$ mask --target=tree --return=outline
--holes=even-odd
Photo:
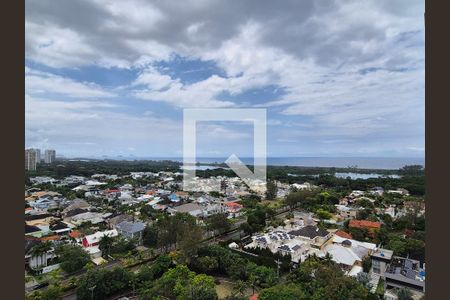
[[[249,208],[254,209],[261,200],[260,196],[253,194],[251,194],[247,196],[241,196],[241,200],[240,202],[244,207],[245,208]]]
[[[179,249],[181,253],[181,257],[184,262],[189,262],[191,258],[197,251],[199,243],[203,237],[203,230],[197,223],[196,218],[187,213],[178,213],[173,216],[166,216],[157,221],[158,235],[158,246],[161,247],[166,251],[174,246]]]
[[[169,249],[176,243],[177,239],[176,231],[175,230],[177,229],[172,220],[172,217],[166,216],[165,216],[160,219],[159,219],[157,223],[158,233],[157,246],[165,251]]]
[[[117,267],[112,270],[104,269],[94,269],[88,270],[88,272],[79,279],[77,291],[77,299],[82,300],[88,300],[92,298],[97,300],[104,299],[113,294],[131,287],[133,273],[121,267]]]
[[[398,170],[401,175],[408,176],[419,176],[424,175],[424,169],[422,165],[406,165]]]
[[[398,298],[398,300],[413,300],[412,293],[409,289],[406,288],[396,289],[396,294]]]
[[[142,235],[143,243],[146,247],[156,247],[158,242],[158,228],[155,226],[151,225],[147,225],[144,230]]]
[[[406,252],[406,243],[403,238],[399,237],[400,236],[396,236],[392,238],[391,238],[387,246],[388,249],[392,250],[398,255],[404,255]]]
[[[233,294],[236,294],[242,296],[244,295],[246,288],[247,290],[248,285],[245,281],[239,280],[238,280],[233,287]]]
[[[197,270],[202,273],[209,273],[217,269],[218,267],[218,262],[216,258],[215,257],[205,256],[201,256],[203,257],[199,257],[194,261],[194,265]]]
[[[370,215],[372,214],[372,209],[368,209],[366,208],[361,210],[360,210],[357,212],[356,219],[361,220],[366,220],[369,216]]]
[[[113,243],[111,253],[127,253],[135,249],[137,243],[136,238],[134,239],[128,239],[121,236],[120,236],[113,238]]]
[[[366,299],[368,295],[368,290],[354,278],[345,276],[341,269],[337,264],[332,262],[326,263],[315,257],[310,257],[303,262],[300,266],[288,275],[288,282],[296,284],[303,290],[307,297],[307,299],[329,299],[333,300],[348,299]]]
[[[362,228],[352,227],[348,229],[349,233],[352,235],[353,239],[360,241],[364,241],[367,235],[368,235],[368,231],[366,228]]]
[[[169,269],[172,264],[172,259],[167,255],[161,255],[154,261],[156,262],[152,265],[153,273],[155,278],[158,278],[164,274]]]
[[[370,282],[371,277],[370,276],[368,273],[364,272],[359,272],[356,277],[357,281],[360,283],[369,290],[372,288],[372,284]]]
[[[170,269],[162,275],[162,277],[152,282],[147,283],[144,287],[139,290],[139,295],[140,299],[178,299],[193,300],[197,299],[214,300],[218,299],[215,290],[215,286],[213,277],[202,274],[197,275],[196,273],[191,271],[184,265],[178,265],[174,268]]]
[[[149,219],[155,219],[158,213],[159,212],[152,207],[153,206],[148,205],[144,205],[140,208],[140,212],[141,216],[142,216]]]
[[[312,193],[310,191],[306,190],[300,190],[302,191],[292,192],[286,197],[285,202],[290,208],[292,210],[296,207],[303,202],[306,202],[307,199],[312,196]]]
[[[188,285],[193,279],[195,277],[195,273],[191,271],[184,265],[178,265],[174,268],[170,269],[166,272],[163,275],[157,282],[154,287],[158,294],[171,298],[175,298],[179,295],[183,294],[186,292],[185,290]]]
[[[104,257],[108,257],[111,253],[111,249],[113,246],[114,242],[114,238],[108,235],[104,235],[100,240],[99,243],[99,248],[102,252],[102,256]]]
[[[331,254],[327,252],[325,256],[323,258],[323,262],[324,264],[329,266],[334,264],[333,258]]]
[[[416,259],[421,261],[425,261],[425,242],[420,240],[409,238],[410,239],[406,239],[405,249],[407,253],[411,258]]]
[[[372,261],[370,256],[365,257],[362,261],[362,265],[363,271],[364,272],[368,273],[370,270],[372,266]]]
[[[59,285],[61,277],[61,270],[59,267],[58,269],[52,270],[52,271],[48,273],[49,283],[54,285],[57,286]]]
[[[206,223],[208,230],[212,231],[214,234],[217,230],[220,234],[229,230],[231,226],[231,224],[228,218],[228,214],[226,213],[218,213],[220,214],[216,214],[212,215],[206,219]]]
[[[269,180],[266,185],[266,199],[271,200],[276,199],[278,190],[276,182]]]
[[[62,288],[58,286],[54,285],[50,285],[46,290],[42,292],[41,296],[41,300],[50,300],[61,299],[62,297]]]
[[[304,292],[300,287],[296,285],[291,283],[292,284],[287,284],[279,285],[269,288],[263,289],[259,294],[259,300],[296,300],[309,299]]]
[[[162,276],[172,265],[172,259],[167,255],[161,255],[156,258],[156,259],[154,263],[150,265],[143,265],[139,270],[138,276],[137,280],[141,282],[151,281],[156,279]]]
[[[333,215],[329,212],[321,208],[320,208],[316,210],[316,214],[318,218],[323,219],[331,219]]]
[[[207,300],[214,300],[219,299],[215,290],[215,285],[213,277],[203,274],[199,274],[194,277],[190,283],[188,289],[184,293],[184,297],[178,297],[184,299],[189,299],[194,300],[198,299]]]
[[[62,291],[61,287],[53,285],[50,285],[45,289],[41,291],[38,291],[30,295],[27,295],[26,299],[29,300],[57,300],[62,299]]]
[[[32,258],[34,258],[37,263],[36,264],[34,268],[35,269],[39,269],[42,267],[47,265],[47,258],[48,258],[47,254],[52,248],[52,243],[49,241],[44,241],[46,242],[41,242],[33,246],[30,250],[30,254]]]
[[[269,207],[266,205],[257,205],[255,209],[249,210],[247,213],[247,222],[248,226],[242,228],[248,233],[252,233],[254,232],[261,231],[266,225],[266,219],[274,215],[274,210]]]
[[[68,273],[72,273],[82,269],[90,260],[89,254],[80,246],[73,244],[67,244],[59,246],[56,250],[56,253],[59,257],[61,262],[60,265],[63,271]]]
[[[269,268],[265,266],[259,266],[253,263],[248,263],[247,268],[248,269],[249,281],[254,285],[261,287],[269,287],[274,285],[277,281],[277,275],[275,271],[271,268]]]
[[[382,216],[382,220],[385,226],[389,228],[392,228],[393,222],[392,216],[388,214],[383,214]]]
[[[33,246],[30,251],[30,254],[32,257],[41,256],[46,253],[52,249],[52,243],[49,241],[44,241],[46,242],[41,242]]]
[[[292,211],[297,205],[298,205],[301,200],[301,192],[296,191],[294,192],[290,192],[292,193],[288,194],[285,200],[286,206],[287,204]]]
[[[199,246],[199,244],[203,237],[203,231],[199,226],[195,225],[187,227],[180,231],[177,235],[177,239],[179,247],[181,254],[182,262],[189,263],[192,257],[195,256]]]

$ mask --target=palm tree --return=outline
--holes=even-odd
[[[325,264],[329,266],[333,264],[334,263],[332,259],[332,255],[330,253],[326,253],[325,257],[324,255],[324,259],[323,259]]]
[[[31,248],[30,253],[32,257],[39,256],[40,256],[46,253],[52,249],[52,245],[50,241],[44,241],[46,242],[42,242],[36,245]]]
[[[30,251],[30,254],[32,258],[36,258],[37,261],[36,266],[40,267],[38,266],[46,265],[47,259],[45,256],[47,252],[51,250],[52,249],[52,245],[50,241],[46,241],[38,244],[32,247]]]
[[[252,294],[255,294],[255,288],[259,285],[260,281],[258,277],[256,276],[250,275],[248,280],[248,284],[252,287]]]
[[[239,295],[242,296],[244,295],[246,288],[247,290],[248,283],[244,282],[246,281],[238,280],[240,281],[237,281],[233,288],[234,292]]]
[[[114,238],[110,236],[106,235],[105,235],[100,239],[99,244],[99,248],[102,252],[102,256],[106,257],[111,254],[111,249],[114,243]]]

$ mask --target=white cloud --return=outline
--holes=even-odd
[[[25,67],[25,88],[27,93],[32,94],[37,94],[54,93],[67,96],[73,98],[98,98],[113,97],[116,95],[93,83],[85,82],[78,82],[69,78],[35,70]]]
[[[26,76],[27,93],[45,98],[50,93],[73,98],[104,98],[114,96],[115,91],[127,92],[137,98],[154,102],[163,102],[175,107],[222,107],[245,106],[268,107],[274,119],[268,124],[276,128],[277,139],[282,143],[306,138],[321,151],[333,151],[330,144],[338,148],[354,147],[355,153],[366,153],[369,145],[377,151],[383,148],[372,144],[371,140],[382,140],[386,147],[406,149],[407,145],[412,145],[410,151],[422,147],[424,138],[424,1],[288,1],[284,3],[253,1],[222,2],[218,1],[188,1],[184,10],[174,1],[129,1],[125,3],[113,1],[68,2],[63,5],[44,0],[37,1],[29,0],[26,9],[26,57],[32,61],[58,68],[63,67],[76,68],[93,65],[141,70],[132,84],[107,91],[100,86],[31,70]],[[185,70],[170,72],[154,67],[163,60],[170,69],[175,54],[182,59],[214,62],[223,72],[195,82],[186,82],[177,77],[177,72],[190,72]],[[233,97],[254,89],[264,88],[270,85],[282,91],[275,99],[262,95],[257,103],[233,101]],[[98,114],[98,107],[83,108],[87,118],[105,117],[104,113]],[[73,113],[74,108],[66,108],[69,118],[82,118]],[[63,109],[50,102],[45,104],[55,110]],[[321,144],[316,138],[335,142]],[[155,114],[143,113],[144,117],[155,117]]]
[[[164,156],[174,155],[175,150],[179,150],[181,134],[181,124],[170,119],[151,116],[136,116],[114,111],[115,106],[107,103],[95,101],[75,101],[69,102],[61,100],[50,100],[26,96],[25,108],[25,125],[27,145],[33,145],[38,144],[45,140],[48,146],[58,149],[66,154],[72,155],[81,154],[98,154],[115,155],[122,151],[122,145],[127,145],[128,151],[132,148],[139,149],[139,154],[149,156],[153,154]],[[79,143],[75,149],[72,143]]]

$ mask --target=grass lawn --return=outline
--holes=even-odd
[[[279,199],[271,200],[262,200],[261,203],[264,204],[268,204],[269,206],[269,207],[273,208],[277,208],[281,207],[282,203],[282,199],[278,198]]]

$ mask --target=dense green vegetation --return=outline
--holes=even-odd
[[[243,294],[245,290],[249,288],[259,292],[260,299],[272,300],[285,299],[377,299],[360,283],[356,279],[346,276],[330,258],[320,259],[312,256],[282,279],[278,277],[276,271],[272,268],[257,264],[228,249],[218,246],[209,246],[200,250],[198,256],[188,265],[174,264],[172,258],[166,255],[161,255],[152,263],[144,265],[135,273],[121,267],[117,267],[113,269],[90,269],[77,280],[77,299],[83,300],[94,299],[105,299],[131,291],[141,299],[190,299],[214,300],[218,298],[215,289],[214,275],[227,276],[235,281],[233,295],[227,299],[244,299]],[[61,299],[62,289],[58,286],[51,286],[44,290],[28,295],[27,299],[39,300],[46,299]]]
[[[166,171],[177,172],[182,163],[178,162],[165,160],[161,161],[141,160],[130,161],[108,160],[61,160],[51,164],[38,164],[36,171],[27,171],[27,175],[30,177],[37,176],[48,176],[56,178],[61,178],[72,175],[83,176],[91,176],[95,174],[105,174],[126,175],[132,172],[155,172]]]
[[[277,286],[268,291],[263,290],[260,295],[262,300],[283,299],[328,299],[332,300],[351,299],[373,299],[367,289],[354,278],[350,277],[344,275],[339,266],[329,259],[321,260],[315,257],[310,257],[296,269],[289,274],[287,280],[287,290],[284,289],[285,285]],[[279,292],[281,298],[277,298]]]
[[[215,214],[208,217],[205,221],[206,226],[207,230],[212,232],[214,234],[227,232],[231,227],[231,223],[229,219],[228,218],[228,214],[226,213],[218,213],[220,214]]]
[[[75,244],[63,244],[57,247],[55,251],[58,256],[60,261],[60,265],[62,270],[68,273],[72,273],[80,270],[90,261],[90,257],[88,253],[80,246]]]
[[[271,200],[276,198],[277,196],[277,186],[275,182],[271,180],[268,180],[266,188],[267,188],[266,195],[266,199],[267,199]]]
[[[63,293],[61,288],[56,285],[52,285],[42,291],[37,291],[31,294],[27,295],[26,299],[29,300],[56,300],[61,299]]]
[[[199,299],[212,300],[217,299],[215,288],[214,279],[204,274],[197,274],[184,265],[178,265],[174,266],[170,257],[164,255],[157,258],[155,262],[149,265],[142,266],[137,273],[133,273],[125,269],[119,267],[111,270],[103,269],[93,270],[89,270],[79,281],[77,292],[77,299],[104,299],[128,290],[132,290],[141,299],[160,299],[161,296],[165,299]]]
[[[178,213],[173,216],[163,215],[151,225],[147,226],[143,234],[143,244],[150,247],[157,247],[166,252],[174,249],[178,249],[180,253],[180,259],[184,262],[188,262],[190,258],[195,254],[203,237],[203,229],[197,223],[196,218],[187,213]]]
[[[81,277],[78,282],[77,299],[81,300],[98,299],[106,299],[106,297],[123,290],[131,287],[133,275],[132,273],[123,268],[118,267],[111,270],[105,269],[94,269],[88,270],[86,274]]]
[[[126,239],[121,236],[112,237],[108,236],[103,236],[99,242],[99,248],[102,252],[102,255],[104,258],[108,258],[108,256],[116,254],[121,254],[129,252],[134,250],[136,246],[137,241],[130,239]],[[133,253],[136,254],[136,251]]]
[[[260,231],[266,226],[266,221],[272,219],[275,215],[275,211],[267,205],[257,204],[254,208],[248,208],[246,211],[247,222],[242,224],[241,228],[245,233],[249,234]]]
[[[240,280],[247,283],[251,287],[256,287],[263,288],[272,286],[278,282],[278,278],[274,269],[275,268],[259,265],[252,261],[242,255],[220,246],[211,246],[200,249],[198,253],[198,257],[191,262],[190,266],[194,271],[203,272],[212,275],[220,275],[229,277],[235,280]]]
[[[332,168],[310,167],[278,166],[268,166],[267,171],[269,180],[277,180],[282,182],[291,183],[307,181],[314,184],[332,188],[339,192],[348,192],[355,189],[365,190],[372,187],[381,186],[387,189],[392,189],[400,187],[406,188],[413,195],[424,195],[425,172],[422,166],[416,166],[406,166],[398,170],[361,169],[353,168]],[[36,171],[26,171],[26,183],[29,177],[38,176],[50,176],[56,178],[61,178],[72,175],[89,176],[98,173],[125,175],[131,172],[146,171],[150,172],[169,171],[176,172],[180,170],[181,163],[172,161],[158,161],[140,160],[132,161],[98,160],[76,161],[65,160],[50,164],[38,164]],[[337,172],[374,173],[388,175],[397,174],[403,176],[400,178],[393,178],[387,177],[352,180],[348,178],[338,178],[333,175]],[[221,176],[236,176],[232,170],[219,168],[211,170],[199,170],[195,173],[200,177]]]
[[[193,300],[197,299],[212,300],[218,299],[215,289],[215,285],[213,277],[202,274],[197,274],[189,270],[187,266],[183,265],[178,265],[174,268],[170,269],[166,272],[157,280],[150,282],[146,282],[139,291],[139,299],[180,299]]]

